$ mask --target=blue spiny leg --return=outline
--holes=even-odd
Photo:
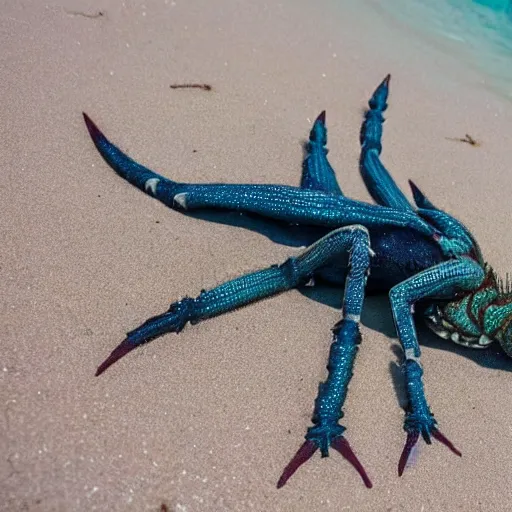
[[[459,221],[443,211],[435,207],[432,203],[410,179],[409,181],[415,202],[418,207],[418,213],[436,227],[442,236],[439,242],[445,253],[451,256],[469,255],[484,267],[484,261],[478,244],[469,230]]]
[[[349,227],[332,231],[316,242],[302,251],[298,256],[290,258],[280,265],[276,265],[233,279],[210,290],[204,291],[196,298],[187,297],[172,304],[167,312],[149,319],[136,329],[128,333],[125,339],[98,368],[96,375],[100,375],[112,364],[137,347],[163,334],[173,332],[179,333],[188,322],[192,324],[230,311],[250,303],[282,292],[308,282],[317,270],[321,269],[334,260],[341,258],[350,248],[354,240],[368,235],[365,228],[355,228]],[[355,257],[359,259],[359,248]]]
[[[303,163],[303,171],[301,183],[301,188],[322,191],[333,194],[343,195],[340,187],[338,183],[333,169],[327,159],[328,149],[325,147],[327,143],[326,114],[323,110],[316,119],[310,132],[308,143],[306,145],[307,155]]]
[[[368,227],[398,226],[414,229],[428,237],[434,237],[438,235],[436,230],[412,211],[402,211],[392,208],[365,203],[322,191],[282,185],[192,184],[176,182],[162,176],[134,161],[108,140],[88,116],[84,113],[85,122],[95,145],[106,162],[121,176],[136,187],[174,209],[182,211],[211,208],[254,213],[271,219],[294,223],[335,228],[357,224],[362,224]]]
[[[426,298],[438,299],[453,297],[456,292],[474,290],[481,284],[484,278],[484,270],[478,263],[467,257],[459,257],[439,264],[415,275],[392,288],[389,295],[397,333],[405,355],[405,360],[404,364],[408,405],[404,425],[407,435],[407,440],[399,462],[398,473],[402,475],[410,453],[421,434],[427,444],[431,444],[430,435],[447,446],[456,454],[461,454],[446,437],[438,430],[436,422],[426,400],[422,379],[423,370],[420,364],[420,358],[421,354],[413,319],[413,309],[416,302]]]
[[[332,447],[351,463],[359,473],[368,489],[372,487],[371,481],[343,435],[345,428],[338,423],[343,416],[342,408],[345,400],[357,350],[361,339],[359,323],[363,305],[366,281],[369,269],[371,252],[368,232],[364,226],[351,226],[338,231],[341,241],[350,255],[343,302],[342,318],[333,329],[333,337],[327,366],[328,372],[327,380],[319,385],[319,391],[316,399],[312,421],[314,425],[308,429],[305,441],[291,461],[284,470],[276,487],[282,487],[298,468],[310,458],[319,447],[322,457],[327,457],[329,448]]]
[[[361,152],[360,159],[360,171],[367,188],[370,194],[378,204],[402,210],[412,210],[410,203],[398,187],[389,173],[380,160],[380,154],[382,150],[382,127],[384,120],[383,113],[386,109],[389,90],[390,74],[383,81],[377,88],[369,101],[369,109],[365,114],[365,119],[362,125],[360,133]]]

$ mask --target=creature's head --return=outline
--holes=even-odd
[[[482,317],[483,319],[482,324],[484,332],[492,339],[498,341],[506,354],[512,358],[512,291],[508,273],[505,281],[499,280],[493,274],[496,290],[497,288],[496,298],[484,309]]]
[[[429,308],[426,313],[427,324],[437,335],[461,345],[474,348],[485,348],[494,341],[498,342],[508,356],[512,358],[512,287],[508,277],[505,282],[498,279],[490,267],[486,265],[486,275],[484,281],[478,289],[455,300],[441,306],[437,305]]]
[[[427,324],[439,336],[465,346],[476,348],[485,348],[495,341],[499,342],[506,354],[512,358],[512,284],[507,277],[505,282],[497,278],[491,267],[485,264],[479,247],[470,231],[459,221],[450,215],[435,207],[411,180],[410,183],[415,202],[418,207],[417,213],[440,232],[439,243],[446,256],[469,256],[485,267],[485,278],[479,288],[469,293],[463,293],[456,300],[443,304],[430,306],[425,312]]]

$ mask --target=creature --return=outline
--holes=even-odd
[[[421,435],[428,445],[434,437],[456,454],[461,454],[439,430],[424,393],[420,352],[413,314],[415,309],[437,335],[467,347],[484,348],[496,340],[508,356],[512,357],[512,293],[504,287],[483,259],[479,247],[468,229],[456,219],[433,205],[414,183],[410,182],[416,208],[411,205],[381,162],[381,139],[390,81],[389,74],[376,89],[369,102],[360,133],[360,172],[369,192],[377,204],[356,201],[345,196],[327,159],[325,111],[319,115],[311,128],[300,186],[178,183],[155,173],[132,160],[108,140],[85,113],[84,118],[94,143],[104,159],[124,179],[175,210],[189,212],[199,209],[219,209],[254,214],[315,231],[312,243],[299,254],[280,264],[239,277],[199,294],[196,298],[187,297],[172,304],[167,312],[151,318],[130,333],[98,368],[96,376],[138,346],[169,332],[179,333],[184,327],[224,313],[251,302],[309,283],[313,278],[344,287],[341,319],[334,326],[325,382],[320,383],[310,427],[307,431],[304,442],[283,472],[276,486],[282,487],[298,468],[319,449],[324,458],[332,447],[354,466],[369,489],[373,484],[344,436],[345,429],[339,422],[361,337],[359,326],[365,293],[388,292],[397,334],[404,353],[403,367],[408,401],[404,424],[407,436],[397,471],[402,475],[412,449]]]

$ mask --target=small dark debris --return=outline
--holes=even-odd
[[[477,147],[481,145],[481,143],[477,141],[467,133],[464,138],[458,138],[446,137],[447,141],[448,140],[465,143],[469,144],[469,145]]]
[[[170,87],[172,89],[186,89],[190,88],[199,89],[206,91],[210,91],[212,90],[212,86],[208,84],[204,83],[203,84],[197,83],[184,83],[182,84],[171,84]]]
[[[192,152],[194,153],[197,153],[197,150],[195,149],[194,148]]]
[[[80,11],[71,11],[65,10],[66,14],[67,14],[71,16],[80,16],[91,19],[95,19],[103,17],[106,13],[103,11],[99,11],[95,13],[88,13]]]
[[[160,508],[160,512],[169,512],[168,506],[164,503],[162,503]]]
[[[155,223],[158,224],[161,222],[158,220],[156,220]]]

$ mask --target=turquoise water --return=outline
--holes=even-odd
[[[432,43],[442,43],[446,50],[453,54],[481,73],[485,83],[501,93],[512,99],[512,0],[388,0],[379,3],[379,7]]]
[[[504,13],[509,16],[512,16],[512,2],[509,0],[473,0],[473,2],[484,6],[488,7],[494,11]]]

